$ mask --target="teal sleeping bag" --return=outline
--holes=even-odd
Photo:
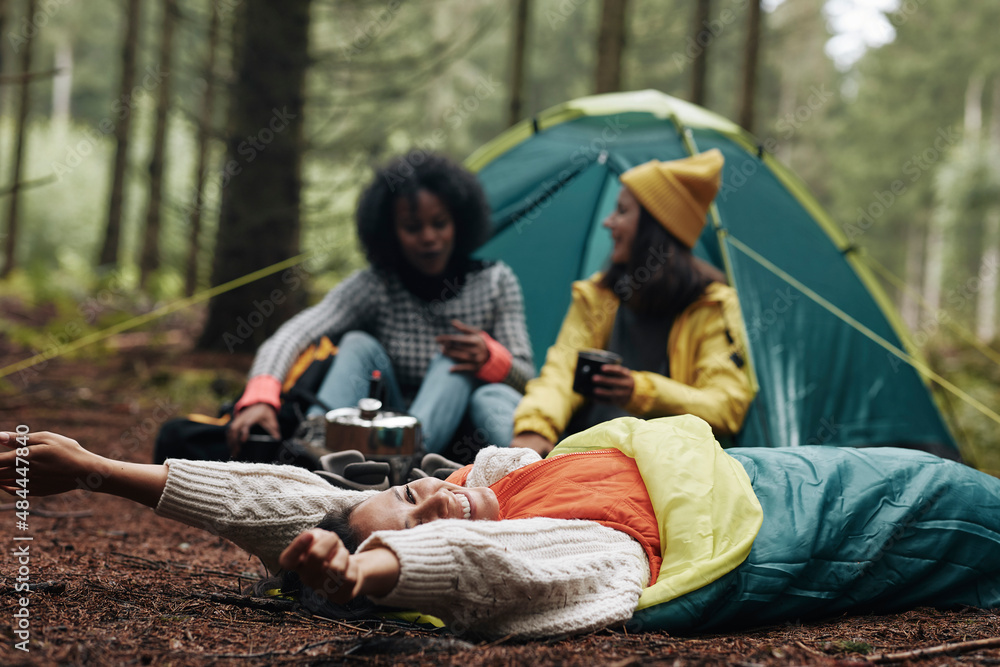
[[[848,613],[891,612],[919,605],[1000,607],[1000,480],[963,465],[920,452],[895,448],[849,449],[830,447],[801,447],[790,449],[746,449],[726,452],[744,466],[763,509],[763,523],[745,562],[710,584],[678,598],[637,612],[628,626],[629,631],[664,630],[675,633],[713,631]]]

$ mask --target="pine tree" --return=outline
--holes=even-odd
[[[242,6],[237,21],[239,38],[236,55],[237,75],[229,108],[226,167],[228,179],[223,191],[212,278],[213,285],[220,285],[289,258],[299,253],[301,177],[303,150],[304,81],[308,62],[309,0],[291,0],[280,5],[266,0],[248,0]],[[199,341],[200,348],[233,348],[235,339],[249,351],[269,336],[304,303],[304,293],[288,294],[288,283],[277,273],[212,298],[206,324]],[[260,324],[239,329],[254,308],[261,314]],[[278,291],[281,299],[270,298]]]
[[[15,148],[10,190],[5,245],[4,263],[0,278],[8,277],[16,265],[16,246],[19,228],[19,216],[20,192],[23,186],[22,177],[24,158],[24,148],[26,140],[26,122],[30,105],[30,88],[32,77],[32,56],[34,31],[30,31],[24,36],[24,40],[20,43],[20,66],[22,79],[20,83],[19,105],[14,134],[15,138]],[[36,0],[27,0],[26,9],[26,17],[34,17],[37,4]]]
[[[530,0],[514,0],[515,7],[512,25],[511,56],[510,95],[508,118],[508,125],[513,125],[521,119],[522,115],[527,48],[527,36],[530,8]]]
[[[158,88],[152,154],[148,168],[150,188],[144,235],[140,259],[140,286],[146,289],[151,275],[160,267],[160,243],[166,135],[171,96],[171,77],[174,34],[178,16],[177,0],[162,0],[162,29],[159,59],[159,67],[166,74]]]
[[[115,125],[116,150],[113,171],[107,223],[98,262],[102,266],[115,265],[119,263],[120,242],[125,184],[132,118],[131,97],[136,76],[136,59],[139,43],[140,11],[140,0],[128,0],[125,21],[125,31],[121,55],[120,102],[127,106]]]
[[[599,94],[620,91],[622,87],[622,61],[627,35],[627,0],[603,0],[601,19],[599,25],[597,45],[597,58],[595,92]]]

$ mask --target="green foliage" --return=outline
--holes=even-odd
[[[934,177],[949,149],[960,139],[966,88],[971,74],[990,75],[1000,74],[996,49],[984,47],[995,43],[995,27],[1000,19],[1000,6],[988,0],[976,0],[969,2],[940,2],[908,3],[916,9],[892,16],[897,39],[883,47],[867,53],[849,79],[857,94],[844,108],[837,134],[838,150],[833,154],[830,205],[835,218],[844,225],[857,223],[862,210],[874,215],[863,236],[858,240],[897,273],[903,273],[905,245],[898,242],[907,226],[928,224],[934,202]],[[887,206],[879,207],[879,198],[897,182],[904,190]]]
[[[933,215],[941,224],[950,242],[948,246],[949,254],[944,279],[945,285],[960,285],[979,273],[985,239],[983,222],[991,212],[999,208],[1000,182],[999,156],[993,154],[994,149],[986,143],[964,142],[948,153],[935,176],[935,206]],[[973,320],[971,309],[955,314],[965,326],[971,328]]]
[[[874,647],[870,644],[866,642],[858,640],[844,640],[833,642],[833,647],[841,651],[866,655],[873,653]]]
[[[18,241],[19,262],[33,272],[44,271],[50,280],[62,281],[71,286],[89,283],[93,275],[93,264],[106,225],[111,166],[114,156],[114,140],[93,126],[77,123],[66,125],[37,117],[30,125],[26,141],[29,151],[23,179],[29,181],[53,178],[51,183],[32,188],[23,192]],[[192,197],[194,139],[191,125],[175,115],[168,134],[165,210],[161,243],[165,268],[158,280],[164,287],[160,293],[168,296],[178,294],[187,248],[188,224],[183,207]],[[136,264],[141,242],[140,236],[147,204],[145,173],[139,166],[146,163],[149,151],[150,115],[149,102],[144,100],[136,108],[136,136],[125,201],[126,210],[123,225],[122,256],[126,266]],[[12,142],[12,119],[4,118],[0,120],[0,143]],[[0,173],[3,182],[9,182],[9,163]]]
[[[933,340],[929,348],[929,358],[935,368],[946,378],[982,404],[996,412],[1000,402],[1000,366],[979,352],[949,336],[939,336]],[[941,389],[937,389],[938,404],[944,407],[942,414],[962,448],[962,454],[976,467],[995,476],[1000,476],[1000,447],[996,447],[998,424],[970,404]],[[993,341],[993,348],[997,349],[999,341]]]
[[[932,219],[944,221],[949,231],[943,292],[964,285],[982,260],[982,221],[1000,191],[996,169],[982,141],[968,144],[961,132],[969,77],[983,77],[987,92],[1000,77],[1000,55],[993,32],[1000,21],[1000,4],[992,0],[913,0],[891,17],[897,37],[883,48],[871,50],[850,71],[838,72],[822,48],[831,34],[822,13],[826,0],[785,0],[763,17],[755,136],[802,177],[848,235],[897,274],[903,273],[908,245],[899,241],[912,228],[923,238]],[[364,263],[354,232],[353,210],[375,164],[415,146],[461,158],[506,128],[509,93],[511,4],[482,0],[444,0],[430,4],[408,0],[312,0],[310,48],[314,61],[306,82],[301,245],[313,253],[304,267],[312,276],[314,298]],[[114,141],[101,121],[118,122],[123,3],[118,0],[60,2],[37,33],[36,69],[51,68],[57,51],[69,43],[73,53],[71,121],[53,121],[50,81],[33,83],[26,179],[56,175],[58,181],[24,192],[18,258],[23,270],[0,288],[37,304],[50,303],[53,313],[38,333],[8,327],[5,332],[33,348],[81,316],[80,307],[103,296],[108,303],[87,327],[96,327],[150,307],[149,297],[135,293],[135,270],[145,216],[153,95],[142,89],[127,109],[134,117],[122,238],[123,273],[98,278],[92,269],[106,222]],[[203,97],[209,4],[182,0],[174,70],[168,73],[173,99],[168,138],[161,269],[150,290],[154,299],[179,296],[187,253],[196,151],[195,120]],[[534,0],[530,5],[524,116],[593,91],[600,2],[596,0]],[[631,0],[622,79],[626,89],[655,88],[683,98],[690,88],[691,60],[700,48],[692,29],[693,3],[676,0]],[[714,0],[710,19],[708,107],[732,119],[737,113],[747,12],[745,0]],[[934,365],[988,405],[997,406],[997,376],[954,342],[933,340],[930,348]],[[207,285],[222,187],[223,146],[218,135],[213,142],[200,248],[202,287]],[[224,127],[233,23],[241,2],[231,1],[223,19],[215,129]],[[161,4],[144,2],[138,70],[140,81],[155,67]],[[10,182],[14,87],[0,86],[0,184]],[[958,434],[989,449],[991,421],[959,405],[950,421]],[[22,24],[21,3],[10,3],[14,13],[8,25],[16,31]],[[985,95],[985,126],[998,114]],[[972,299],[954,317],[969,324]],[[1,44],[9,68],[12,62],[9,39]]]

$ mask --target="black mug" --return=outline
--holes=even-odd
[[[579,351],[573,384],[573,391],[587,397],[592,397],[594,392],[593,376],[600,373],[603,364],[621,364],[623,358],[615,353],[602,350],[587,349]]]

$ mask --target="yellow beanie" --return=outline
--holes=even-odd
[[[666,229],[689,248],[694,246],[705,224],[708,209],[718,190],[724,158],[717,148],[687,158],[665,162],[653,160],[630,169],[620,176],[621,181],[652,216]]]

